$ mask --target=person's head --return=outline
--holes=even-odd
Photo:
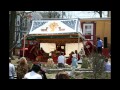
[[[41,49],[42,50],[43,50],[42,46]]]
[[[56,74],[55,78],[58,79],[70,79],[70,78],[67,72],[64,71],[60,71],[60,72]]]
[[[108,62],[108,59],[106,57],[105,62]]]
[[[77,50],[75,50],[76,55],[77,54]]]
[[[9,56],[9,63],[11,63],[11,58]]]
[[[100,37],[98,37],[97,40],[100,40]]]
[[[32,71],[36,72],[37,74],[39,72],[41,68],[40,65],[36,64],[35,63],[32,67]]]
[[[73,50],[71,53],[72,54],[74,54]]]
[[[61,51],[61,55],[64,55],[63,51],[62,53]]]
[[[21,65],[26,65],[27,63],[27,61],[25,57],[21,57],[19,63]]]

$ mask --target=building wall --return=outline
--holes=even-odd
[[[81,23],[84,22],[95,22],[96,24],[96,38],[99,37],[103,40],[104,40],[104,37],[107,37],[107,40],[108,44],[111,44],[111,19],[102,19],[98,18],[100,19],[81,19]]]

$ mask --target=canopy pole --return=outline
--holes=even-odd
[[[79,31],[78,33],[78,53],[79,51],[79,46],[80,38]],[[79,53],[78,56],[76,57],[79,57]]]

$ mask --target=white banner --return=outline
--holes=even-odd
[[[69,19],[71,20],[67,19],[65,20],[41,20],[33,21],[32,24],[31,29],[29,33],[30,34],[47,34],[62,33],[67,33],[80,32],[82,35],[82,32],[80,24],[80,20],[78,19]]]

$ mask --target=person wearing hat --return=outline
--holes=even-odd
[[[78,66],[78,61],[75,53],[74,55],[73,53],[72,58],[72,64],[71,62],[72,67],[73,67],[77,68]]]
[[[11,58],[9,56],[9,79],[14,79],[15,75],[16,75],[15,68],[14,64],[11,63]]]

